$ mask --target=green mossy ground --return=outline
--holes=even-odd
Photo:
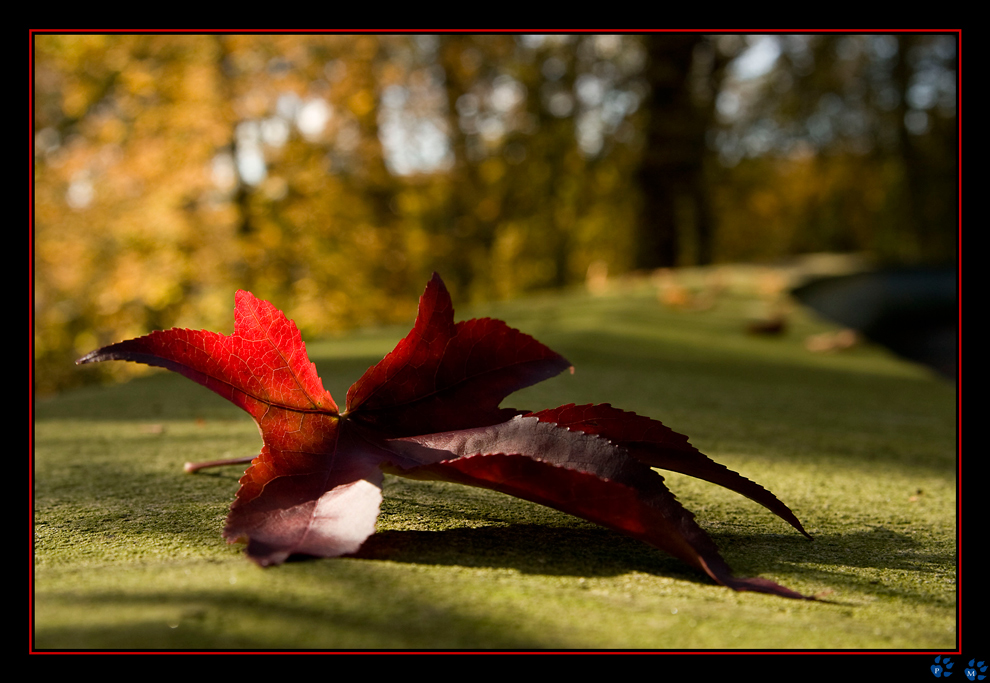
[[[823,594],[832,602],[806,602],[731,591],[651,547],[552,510],[481,489],[387,477],[379,531],[355,558],[297,561],[261,570],[219,536],[241,470],[231,467],[184,475],[183,462],[256,454],[261,440],[249,416],[181,376],[158,370],[119,386],[84,389],[36,401],[34,441],[34,648],[39,649],[829,649],[952,649],[956,643],[956,403],[955,386],[870,344],[823,356],[804,349],[805,336],[833,328],[803,310],[793,310],[781,336],[751,336],[744,331],[754,299],[730,291],[708,311],[673,311],[661,307],[646,284],[595,298],[580,292],[459,311],[459,317],[494,315],[538,338],[570,359],[577,369],[512,396],[505,404],[533,410],[567,403],[606,402],[662,420],[716,460],[767,487],[792,508],[816,540],[810,542],[761,507],[724,489],[679,475],[665,475],[671,489],[713,537],[737,575],[766,577],[806,594]],[[370,331],[307,346],[327,387],[341,404],[348,386],[404,335],[408,328]]]

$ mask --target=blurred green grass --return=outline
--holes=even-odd
[[[718,461],[767,487],[792,508],[816,540],[809,542],[764,509],[726,490],[679,475],[665,474],[673,492],[709,531],[738,575],[760,575],[807,594],[826,593],[830,603],[809,603],[729,591],[656,549],[555,511],[485,490],[387,477],[379,531],[354,558],[296,561],[262,571],[219,536],[241,470],[230,468],[185,475],[183,462],[256,454],[261,444],[250,417],[205,389],[162,370],[117,386],[85,388],[35,402],[34,647],[41,649],[945,649],[956,645],[955,387],[868,344],[830,355],[811,354],[802,346],[805,336],[833,329],[802,309],[791,310],[784,334],[757,337],[744,332],[756,299],[745,292],[725,292],[710,311],[669,310],[658,304],[655,289],[643,282],[596,296],[577,291],[458,311],[458,319],[489,315],[502,318],[567,356],[577,369],[510,397],[504,405],[535,410],[567,403],[606,402],[659,419]],[[307,344],[327,388],[342,403],[347,387],[406,334],[405,327],[362,331],[341,339]]]

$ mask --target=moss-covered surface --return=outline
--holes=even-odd
[[[752,300],[729,292],[709,311],[671,311],[660,306],[651,287],[596,297],[581,293],[532,299],[458,313],[501,317],[567,356],[577,369],[511,397],[505,404],[532,410],[566,403],[605,402],[660,419],[718,461],[769,488],[794,510],[816,540],[809,541],[759,506],[723,489],[679,475],[666,475],[671,489],[709,531],[738,575],[760,575],[807,594],[824,594],[831,602],[805,602],[727,590],[658,550],[567,515],[485,490],[387,477],[379,531],[354,558],[297,561],[261,570],[219,536],[241,470],[229,468],[184,475],[183,462],[256,454],[261,444],[249,416],[181,376],[159,371],[119,386],[86,389],[35,402],[34,531],[34,647],[38,649],[765,649],[942,650],[956,647],[956,402],[954,386],[869,344],[831,355],[812,355],[802,346],[805,336],[831,328],[798,309],[781,336],[750,336],[744,331]],[[342,403],[347,387],[407,331],[389,328],[307,345],[327,388]]]

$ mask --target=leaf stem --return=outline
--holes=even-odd
[[[225,459],[195,463],[189,462],[185,463],[184,470],[187,473],[194,473],[201,469],[213,467],[239,464],[251,462],[256,456],[248,456],[239,458]]]

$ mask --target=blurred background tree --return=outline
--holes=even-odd
[[[887,264],[951,263],[956,259],[958,144],[956,113],[957,44],[954,36],[912,34],[754,37],[717,36],[716,48],[736,55],[716,99],[717,126],[709,130],[719,160],[712,177],[718,226],[717,259],[758,259],[811,251],[865,251]]]
[[[669,266],[776,259],[811,251],[865,251],[882,263],[954,262],[957,251],[957,40],[954,34],[713,36],[691,33],[631,35],[38,35],[34,40],[34,338],[36,389],[48,393],[95,375],[77,372],[72,360],[99,345],[174,325],[229,330],[234,288],[245,288],[278,304],[309,336],[413,318],[417,296],[433,269],[441,272],[458,300],[483,300],[582,282],[591,268],[611,274]]]

